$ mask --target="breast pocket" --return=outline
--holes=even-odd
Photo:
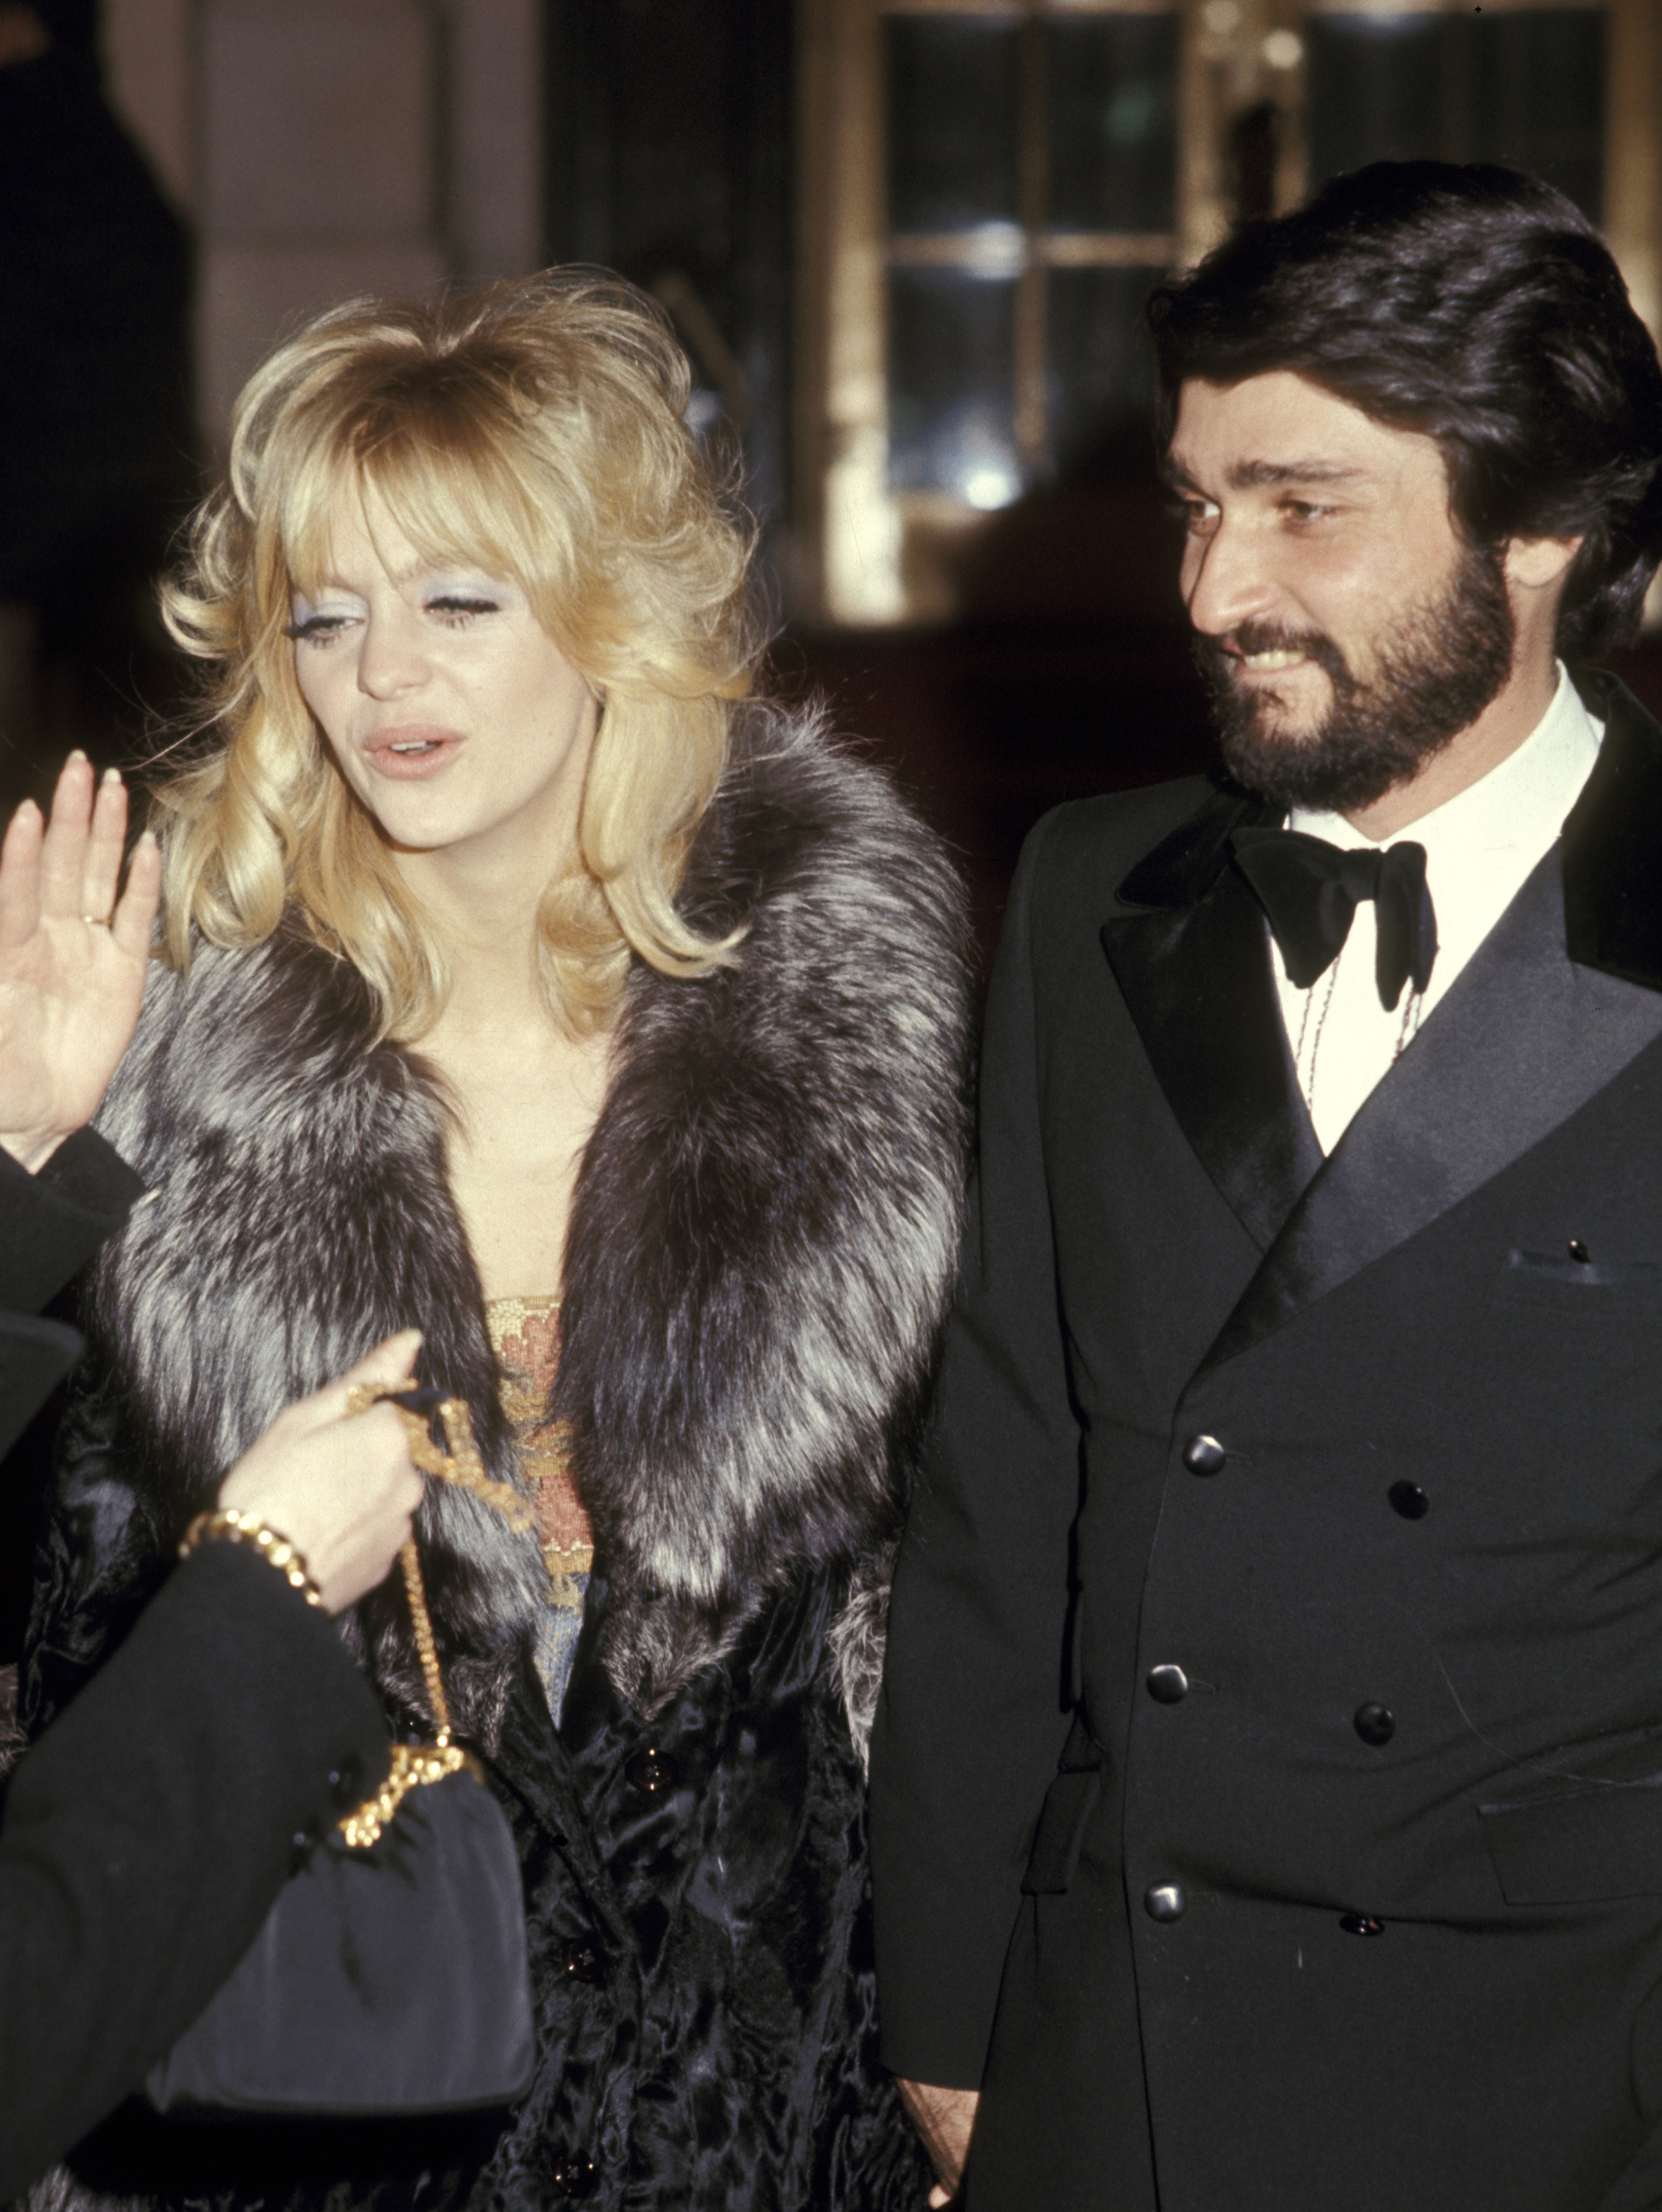
[[[1610,1329],[1631,1327],[1653,1357],[1662,1322],[1662,1262],[1641,1256],[1599,1256],[1597,1246],[1588,1261],[1577,1261],[1562,1245],[1556,1249],[1519,1248],[1511,1249],[1491,1277],[1494,1296],[1501,1309],[1547,1320],[1553,1328],[1568,1331],[1570,1342],[1580,1331],[1603,1338]]]
[[[1662,1287],[1662,1261],[1647,1259],[1602,1260],[1578,1257],[1568,1249],[1559,1255],[1513,1248],[1507,1255],[1507,1271],[1515,1283],[1563,1285],[1570,1289],[1590,1290],[1625,1286]]]

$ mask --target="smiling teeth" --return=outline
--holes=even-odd
[[[1256,672],[1273,672],[1292,667],[1302,662],[1307,657],[1297,649],[1281,648],[1245,654],[1244,658],[1246,667]]]

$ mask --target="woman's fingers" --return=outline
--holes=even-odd
[[[415,1328],[395,1332],[373,1348],[345,1372],[336,1387],[344,1389],[356,1383],[384,1383],[400,1388],[411,1379],[422,1340],[422,1332]]]
[[[47,919],[58,920],[78,917],[89,910],[81,902],[94,803],[94,779],[91,763],[79,751],[70,754],[59,772],[42,847],[40,872],[40,914]],[[120,803],[125,823],[125,791],[121,792]]]
[[[25,944],[43,920],[111,925],[118,947],[127,957],[147,960],[160,896],[161,855],[153,834],[147,830],[135,846],[125,885],[118,900],[129,808],[129,795],[118,770],[111,768],[95,785],[90,763],[78,751],[66,760],[58,779],[48,819],[32,799],[15,810],[0,847],[0,950]]]
[[[338,1379],[301,1404],[317,1424],[343,1419],[347,1416],[348,1394],[354,1384],[369,1383],[399,1389],[411,1381],[423,1338],[419,1329],[411,1328],[393,1333],[366,1353]]]
[[[220,1486],[220,1504],[253,1514],[293,1543],[305,1559],[327,1610],[335,1613],[382,1581],[409,1530],[423,1495],[423,1479],[411,1462],[406,1431],[396,1408],[377,1404],[360,1419],[345,1419],[347,1393],[353,1382],[382,1382],[396,1387],[407,1379],[421,1340],[419,1331],[405,1329],[382,1341],[335,1383],[286,1409],[238,1461]]]
[[[161,878],[161,854],[155,835],[147,829],[134,847],[125,889],[114,908],[112,933],[117,947],[129,957],[147,959],[160,898]]]
[[[111,768],[99,782],[92,806],[89,830],[82,845],[78,911],[82,921],[113,921],[127,826],[128,795],[118,769]]]
[[[40,857],[46,824],[39,806],[30,799],[15,809],[0,843],[0,951],[26,943],[39,923],[40,891]]]

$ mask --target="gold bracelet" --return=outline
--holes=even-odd
[[[188,1526],[179,1547],[179,1557],[187,1557],[205,1541],[219,1540],[253,1547],[314,1607],[323,1609],[323,1595],[311,1577],[305,1560],[293,1544],[251,1513],[234,1509],[209,1510],[197,1516]]]

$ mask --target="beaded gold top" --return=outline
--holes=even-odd
[[[487,1303],[486,1316],[490,1340],[504,1373],[501,1401],[513,1432],[523,1474],[533,1495],[544,1555],[549,1567],[551,1601],[561,1610],[581,1611],[584,1590],[577,1577],[587,1576],[593,1563],[593,1533],[570,1471],[569,1423],[548,1421],[544,1415],[560,1359],[560,1298],[557,1296],[502,1297]]]

